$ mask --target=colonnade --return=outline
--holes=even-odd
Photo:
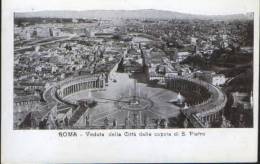
[[[80,76],[72,78],[67,79],[61,82],[60,83],[57,92],[59,96],[60,97],[62,98],[76,92],[87,89],[93,89],[104,88],[106,81],[105,83],[106,75],[104,74],[96,74],[89,76],[91,75]]]
[[[15,102],[15,106],[23,106],[28,105],[35,104],[40,102],[40,100],[27,100],[23,101]]]
[[[63,94],[59,96],[64,97],[71,94],[82,90],[96,88],[103,88],[104,86],[104,81],[102,80],[97,80],[95,81],[88,81],[84,82],[71,85],[62,89],[63,90],[59,93],[61,94]]]
[[[224,108],[226,104],[227,100],[226,96],[220,89],[213,86],[203,81],[201,81],[194,79],[189,79],[182,77],[177,76],[175,77],[166,79],[166,87],[175,91],[181,92],[184,96],[187,101],[187,103],[190,103],[190,108],[183,110],[190,110],[188,111],[182,111],[185,112],[185,117],[191,117],[196,114],[196,121],[200,123],[198,124],[203,126],[206,122],[210,123],[216,120],[222,116],[222,111]],[[187,97],[185,97],[185,93],[187,93]]]
[[[200,120],[205,123],[207,121],[208,122],[212,122],[217,119],[220,118],[221,118],[222,114],[222,113],[223,112],[219,111],[218,112],[208,115],[201,117]]]
[[[192,81],[184,79],[175,78],[173,79],[166,79],[166,87],[180,93],[185,97],[186,101],[189,105],[194,105],[203,103],[203,102],[208,100],[210,98],[211,94],[208,90],[208,89],[201,85],[197,84]]]

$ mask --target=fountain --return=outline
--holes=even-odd
[[[149,99],[141,96],[141,90],[139,87],[139,93],[137,96],[137,82],[138,81],[134,80],[134,86],[132,92],[129,88],[129,95],[127,96],[123,96],[119,99],[117,104],[119,109],[135,111],[139,111],[149,109],[153,106],[153,102]],[[127,102],[129,103],[126,103]]]

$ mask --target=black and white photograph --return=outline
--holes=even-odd
[[[164,10],[144,9],[142,10],[106,10],[72,11],[47,11],[14,13],[14,129],[132,129],[183,128],[228,128],[232,127],[245,128],[253,127],[253,57],[254,13],[214,16],[188,14]]]
[[[25,162],[165,162],[224,162],[245,161],[255,161],[257,148],[259,72],[259,2],[255,0],[214,0],[210,1],[206,0],[104,0],[45,0],[27,0],[23,3],[17,0],[5,1],[4,5],[2,29],[3,84],[2,127],[5,131],[4,142],[6,152],[5,162],[16,162],[21,160]],[[100,153],[101,149],[111,149],[111,153]],[[212,157],[201,157],[206,152],[211,152]],[[22,151],[23,146],[29,144],[28,150]],[[249,150],[242,156],[242,150]],[[144,156],[134,155],[146,152]],[[11,154],[17,154],[12,161]],[[119,152],[128,155],[121,157]],[[172,155],[183,152],[181,156]],[[31,154],[31,159],[25,155]],[[36,155],[37,150],[42,153]],[[11,143],[13,148],[8,148]]]

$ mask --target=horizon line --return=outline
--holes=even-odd
[[[14,11],[14,13],[27,13],[40,12],[57,11],[74,11],[78,12],[89,11],[130,11],[147,10],[152,10],[163,11],[184,14],[188,15],[203,16],[219,16],[234,15],[238,15],[242,14],[245,15],[251,13],[255,14],[254,13],[254,11],[250,11],[234,13],[224,14],[205,14],[201,13],[201,14],[196,13],[192,13],[177,11],[170,10],[164,9],[163,9],[146,8],[142,9],[49,9],[51,10],[46,9],[40,10],[36,10],[32,9],[31,11]]]

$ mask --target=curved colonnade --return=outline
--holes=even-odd
[[[185,97],[186,101],[189,106],[187,109],[181,109],[182,112],[187,118],[191,123],[193,127],[199,128],[202,127],[208,127],[210,123],[211,123],[218,119],[222,116],[222,112],[227,102],[227,98],[224,92],[219,88],[209,83],[200,80],[194,79],[179,76],[175,76],[166,79],[166,87],[173,90],[181,93]]]
[[[49,114],[50,112],[51,114],[54,108],[58,113],[63,111],[63,109],[61,109],[57,110],[57,106],[58,104],[62,106],[63,105],[67,106],[72,108],[72,113],[70,117],[69,118],[68,122],[70,126],[73,126],[84,112],[86,111],[86,110],[85,106],[84,109],[80,104],[80,102],[72,102],[66,99],[66,97],[82,90],[91,90],[102,89],[105,87],[106,81],[106,74],[102,74],[86,75],[68,78],[52,86],[45,90],[43,96],[46,102],[53,105],[48,105],[47,114],[43,116],[42,120],[47,118],[48,120]],[[55,125],[53,125],[52,128],[55,129]],[[87,96],[86,99],[88,98]]]
[[[180,92],[185,98],[186,102],[189,106],[186,110],[186,108],[181,109],[181,111],[195,128],[208,127],[208,123],[212,123],[214,121],[218,119],[222,116],[222,112],[226,104],[227,100],[225,93],[221,91],[218,87],[203,81],[179,76],[173,76],[175,77],[166,78],[166,87],[176,92]],[[61,102],[65,104],[78,105],[77,102],[71,102],[65,99],[67,95],[68,96],[74,93],[78,92],[82,90],[95,89],[101,89],[105,87],[106,79],[106,74],[98,74],[94,75],[87,75],[69,78],[64,80],[60,82],[56,85],[52,87],[53,92],[55,92],[56,101]]]
[[[76,104],[75,102],[69,102],[69,101],[64,99],[65,97],[82,90],[95,89],[101,89],[105,87],[106,75],[104,74],[97,74],[93,75],[87,75],[75,77],[72,77],[60,82],[57,86],[56,95],[60,101],[67,103]]]
[[[106,75],[104,74],[97,74],[93,75],[88,75],[73,77],[68,78],[56,84],[49,87],[49,88],[44,91],[43,96],[44,100],[49,104],[54,104],[47,107],[49,111],[58,103],[76,107],[79,104],[76,102],[72,102],[68,100],[64,99],[68,96],[76,92],[78,92],[82,90],[95,89],[101,89],[105,87],[106,79]]]

